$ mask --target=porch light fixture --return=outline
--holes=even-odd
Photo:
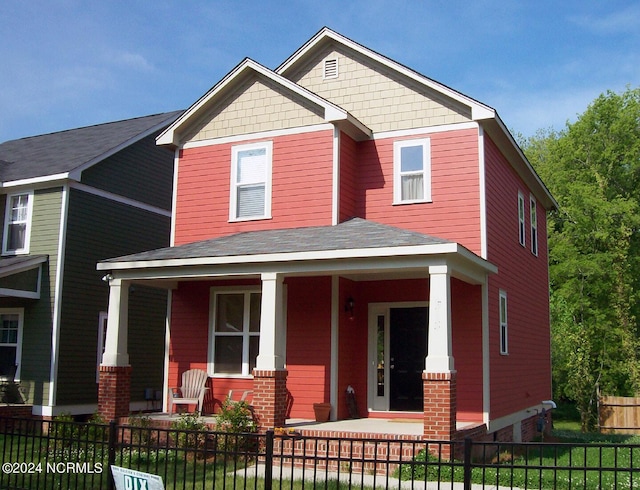
[[[354,301],[353,297],[349,296],[346,301],[345,304],[344,311],[349,313],[349,318],[351,321],[354,317]]]

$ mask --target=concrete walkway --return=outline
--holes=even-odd
[[[339,481],[351,484],[353,488],[363,488],[381,490],[391,489],[438,490],[464,490],[464,484],[460,482],[440,482],[404,481],[383,475],[377,475],[341,472],[335,472],[320,470],[315,474],[313,470],[308,469],[304,471],[299,468],[273,466],[273,479],[299,481],[304,480],[310,482]],[[250,477],[264,478],[265,468],[263,463],[249,468],[237,471],[236,474],[243,477]],[[472,484],[472,490],[520,490],[516,488],[490,485]]]

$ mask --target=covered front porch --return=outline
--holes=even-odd
[[[420,440],[424,439],[423,428],[423,423],[421,419],[396,418],[364,418],[339,420],[324,422],[318,422],[314,420],[291,418],[282,427],[286,432],[292,430],[301,435],[311,437],[346,437],[356,439],[377,439]],[[148,413],[143,415],[149,418],[151,427],[168,428],[179,419],[179,415],[164,413]],[[470,431],[486,432],[486,426],[480,423],[472,422],[456,422],[456,434],[460,435]],[[217,419],[215,415],[205,415],[200,418],[214,431]],[[123,424],[131,423],[131,417],[125,417],[120,420]]]
[[[331,403],[331,424],[369,424],[371,429],[387,425],[383,433],[401,430],[417,436],[451,440],[463,424],[483,424],[487,412],[485,391],[486,277],[497,269],[456,243],[357,219],[334,226],[246,233],[104,261],[98,265],[111,285],[106,345],[101,367],[99,410],[109,419],[127,415],[127,380],[130,374],[127,340],[127,302],[130,288],[138,283],[171,289],[164,395],[166,412],[169,388],[178,386],[181,373],[194,367],[208,371],[210,378],[209,411],[214,411],[229,389],[252,389],[252,404],[262,429],[290,426],[310,419],[314,402]],[[353,390],[358,419],[342,420],[353,416],[344,396],[349,389]],[[457,351],[461,362],[453,362]]]

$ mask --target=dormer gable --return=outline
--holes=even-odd
[[[329,123],[333,123],[356,140],[366,139],[371,136],[371,131],[344,109],[313,93],[252,60],[247,58],[236,67],[195,103],[173,124],[158,137],[157,142],[161,145],[172,145],[178,147],[188,143],[195,143],[220,138]]]

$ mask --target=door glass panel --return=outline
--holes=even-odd
[[[377,317],[377,391],[377,396],[383,397],[385,393],[385,318],[382,314]]]

